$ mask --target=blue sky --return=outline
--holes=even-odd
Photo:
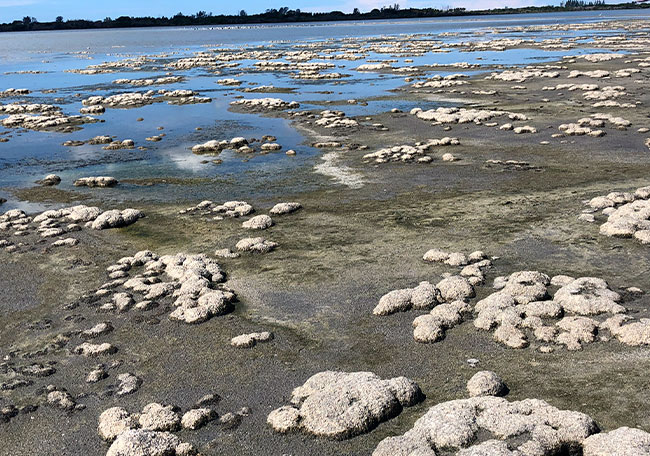
[[[182,2],[167,0],[6,0],[0,0],[0,22],[8,22],[29,15],[41,21],[52,21],[58,14],[67,19],[79,18],[102,19],[108,16],[114,18],[124,15],[137,16],[169,16],[179,12],[190,14],[203,10],[219,14],[235,14],[244,8],[248,13],[262,12],[272,6],[276,8],[286,6],[292,9],[300,8],[305,11],[325,11],[338,10],[349,12],[356,6],[362,11],[368,11],[372,9],[397,2],[403,7],[466,7],[470,9],[480,9],[506,6],[513,7],[532,5],[558,4],[560,0],[376,0],[276,0],[250,0],[228,1],[186,0]]]

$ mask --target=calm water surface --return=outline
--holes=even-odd
[[[519,27],[650,18],[650,10],[638,10],[384,21],[227,27],[123,29],[0,34],[0,91],[10,87],[31,89],[31,95],[17,99],[4,99],[0,102],[25,101],[60,105],[66,114],[78,114],[82,99],[92,96],[161,89],[192,89],[212,98],[212,103],[182,106],[159,103],[136,109],[107,109],[100,123],[84,125],[82,130],[69,134],[10,130],[6,134],[10,141],[0,144],[0,195],[8,199],[2,210],[24,206],[7,191],[12,188],[33,186],[33,181],[53,171],[63,178],[62,189],[71,188],[71,182],[80,176],[111,175],[119,179],[171,177],[180,178],[208,178],[195,185],[122,185],[101,195],[118,200],[148,200],[185,201],[209,198],[215,200],[281,191],[307,190],[323,184],[323,178],[291,177],[310,172],[322,153],[305,144],[305,139],[284,119],[229,112],[229,103],[243,92],[216,84],[216,79],[235,78],[243,82],[242,87],[254,84],[293,88],[295,92],[287,94],[243,94],[246,98],[273,97],[299,101],[302,109],[323,108],[323,101],[343,102],[348,99],[369,99],[368,105],[332,105],[350,115],[372,115],[396,107],[406,111],[417,105],[409,101],[381,98],[404,83],[404,75],[355,72],[355,68],[365,61],[329,60],[339,67],[330,70],[352,75],[340,81],[303,81],[290,78],[290,72],[241,72],[256,61],[239,60],[240,67],[223,70],[219,75],[199,69],[172,72],[187,78],[184,82],[165,86],[131,87],[113,85],[112,81],[119,78],[139,79],[163,76],[169,70],[161,68],[93,75],[69,73],[64,71],[137,56],[164,54],[177,58],[215,47],[250,49],[263,45],[274,51],[290,50],[295,45],[330,39],[333,49],[345,43],[339,40],[410,34],[421,34],[446,42],[488,40],[496,38],[523,38],[536,40],[590,36],[590,30],[568,31],[524,32]],[[513,49],[502,52],[464,52],[452,49],[449,53],[429,53],[405,63],[405,57],[396,57],[395,66],[464,62],[486,65],[538,63],[589,50],[565,50]],[[282,152],[243,158],[240,154],[223,152],[221,165],[200,163],[207,157],[194,156],[189,150],[192,145],[212,139],[228,139],[235,136],[258,137],[274,134],[285,151],[291,148],[298,151],[297,157],[288,157]],[[98,135],[116,135],[118,139],[130,138],[149,150],[102,151],[101,146],[64,147],[62,143],[68,140],[85,140]],[[145,142],[143,138],[160,133],[157,127],[164,127],[165,139],[158,143]],[[370,54],[368,60],[394,58],[385,54]],[[442,104],[418,102],[417,106],[427,109]],[[19,71],[41,71],[41,74],[15,74]],[[54,94],[40,93],[47,89],[56,89]],[[454,31],[454,36],[435,36]]]

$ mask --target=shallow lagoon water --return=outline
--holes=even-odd
[[[191,185],[125,185],[103,192],[102,196],[124,200],[182,201],[250,194],[255,188],[268,191],[273,182],[284,180],[298,169],[309,173],[324,153],[308,146],[304,137],[294,129],[286,119],[229,111],[229,103],[238,96],[248,98],[276,97],[301,103],[301,109],[340,109],[350,116],[370,116],[396,108],[407,111],[416,106],[426,109],[445,106],[445,102],[414,103],[408,100],[391,98],[391,91],[404,85],[405,74],[362,72],[354,71],[364,60],[313,60],[334,63],[335,67],[324,71],[344,73],[350,77],[334,80],[305,81],[291,78],[291,73],[250,71],[255,61],[238,59],[239,67],[222,69],[218,74],[203,69],[173,70],[172,74],[186,76],[186,81],[163,86],[135,87],[114,85],[111,81],[121,78],[137,79],[165,76],[169,60],[216,48],[282,51],[326,39],[330,48],[344,47],[348,40],[418,33],[420,39],[434,39],[446,43],[507,38],[545,39],[589,36],[588,31],[553,31],[528,35],[517,27],[543,24],[586,23],[609,19],[642,18],[650,15],[647,11],[613,11],[600,13],[573,13],[345,23],[274,25],[227,27],[101,30],[4,34],[0,47],[0,90],[11,87],[31,89],[30,96],[2,99],[5,103],[20,100],[61,105],[65,114],[78,114],[82,99],[92,96],[160,89],[191,89],[214,100],[208,104],[174,106],[158,103],[135,109],[109,109],[99,117],[101,123],[83,125],[79,132],[63,133],[6,130],[9,142],[0,144],[0,193],[10,201],[2,208],[23,207],[6,189],[28,187],[45,174],[55,172],[63,178],[61,189],[70,189],[75,178],[92,175],[111,175],[119,179],[153,179],[157,178],[208,179]],[[411,57],[369,53],[366,60],[395,59],[394,67],[461,62],[477,63],[487,68],[456,71],[470,75],[500,65],[521,65],[557,60],[563,56],[590,51],[528,49],[524,47],[503,51],[466,52],[457,49]],[[276,135],[284,151],[248,157],[227,151],[219,154],[223,164],[200,163],[213,158],[193,155],[189,149],[196,143],[239,136],[259,138],[266,134]],[[157,56],[140,70],[91,75],[70,73],[65,71],[99,63],[144,55]],[[98,135],[115,135],[117,139],[132,139],[149,150],[103,151],[100,146],[64,147],[62,143],[68,140],[85,140]],[[242,88],[264,85],[293,89],[291,93],[242,93]],[[299,178],[284,191],[307,190],[309,185],[318,186],[318,178],[311,183]],[[240,87],[225,87],[215,83],[222,78],[235,78],[243,82]],[[160,143],[147,142],[143,139],[164,132],[166,136]],[[283,152],[289,149],[297,150],[298,156],[288,158]],[[365,100],[367,104],[346,104],[347,99]],[[40,74],[15,74],[20,71],[44,71]],[[434,71],[429,73],[445,75],[452,72]],[[39,93],[54,88],[56,93]]]

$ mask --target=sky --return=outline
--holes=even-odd
[[[242,8],[250,14],[262,12],[271,7],[278,8],[286,6],[292,9],[300,9],[304,11],[327,11],[338,10],[350,13],[356,6],[363,12],[398,2],[402,8],[413,7],[433,7],[437,8],[454,7],[465,7],[469,9],[484,9],[507,6],[512,7],[539,5],[558,4],[560,0],[349,0],[276,0],[251,0],[228,1],[188,0],[181,2],[174,0],[5,0],[0,0],[0,22],[10,22],[16,19],[21,19],[25,16],[31,16],[42,22],[51,21],[60,15],[67,19],[102,19],[106,17],[116,18],[123,15],[134,16],[171,16],[179,12],[190,15],[202,10],[218,14],[237,14]]]

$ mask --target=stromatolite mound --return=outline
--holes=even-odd
[[[433,407],[415,423],[414,427],[402,435],[384,439],[373,452],[373,456],[434,456],[443,454],[468,455],[535,455],[580,454],[583,440],[598,431],[596,423],[588,416],[582,413],[558,409],[541,400],[533,399],[512,402],[492,396],[457,400],[441,403]]]
[[[421,400],[422,394],[417,384],[403,377],[383,380],[371,372],[361,372],[349,373],[334,371],[326,371],[317,374],[308,379],[305,384],[292,390],[292,405],[279,408],[269,414],[267,421],[277,432],[285,432],[300,429],[312,435],[335,439],[345,439],[367,432],[381,423],[399,414],[403,407],[413,405]]]

